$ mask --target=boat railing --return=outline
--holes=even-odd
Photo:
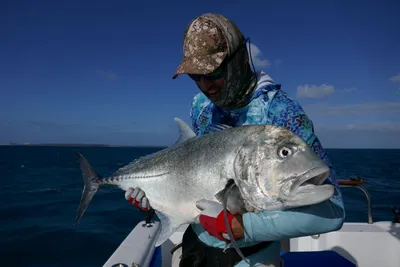
[[[367,201],[368,209],[368,224],[373,224],[372,213],[371,197],[369,193],[366,188],[361,187],[362,184],[367,184],[359,177],[355,177],[357,178],[351,178],[348,180],[339,180],[338,183],[340,187],[349,188],[357,188],[363,192],[366,197]]]

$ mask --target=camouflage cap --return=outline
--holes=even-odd
[[[250,100],[256,84],[256,78],[250,67],[249,61],[249,57],[246,45],[246,38],[233,21],[220,14],[206,13],[192,20],[187,27],[184,34],[183,47],[184,57],[173,77],[174,80],[179,74],[207,74],[212,72],[220,66],[222,62],[229,57],[229,60],[224,63],[224,84],[221,90],[221,97],[217,100],[213,100],[214,104],[221,108],[226,108],[231,109],[245,106]]]
[[[173,77],[174,80],[179,74],[205,74],[213,72],[217,68],[218,68],[225,58],[229,51],[229,49],[226,38],[220,28],[209,16],[216,16],[213,14],[206,14],[196,18],[190,22],[185,31],[183,43],[183,51],[184,57],[177,69]]]

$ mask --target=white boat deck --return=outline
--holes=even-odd
[[[345,223],[339,231],[332,232],[316,236],[310,236],[298,238],[294,238],[290,240],[290,251],[314,251],[333,250],[353,263],[357,266],[362,267],[400,267],[400,224],[393,224],[390,222],[377,222],[372,224],[362,223]]]

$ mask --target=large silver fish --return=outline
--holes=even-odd
[[[221,130],[202,136],[196,136],[189,126],[179,119],[175,119],[180,129],[180,138],[173,146],[134,161],[116,171],[111,177],[101,178],[82,155],[78,153],[84,180],[84,187],[77,215],[76,222],[80,219],[100,186],[106,184],[116,185],[125,190],[131,187],[137,187],[143,190],[161,222],[162,228],[155,246],[161,245],[183,224],[196,222],[200,211],[196,206],[196,202],[202,199],[221,202],[226,196],[228,211],[242,213],[248,211],[257,212],[268,210],[279,210],[319,203],[333,196],[333,186],[328,184],[321,185],[329,175],[329,168],[311,149],[302,139],[287,129],[270,125],[257,125],[234,127],[213,127]],[[234,185],[233,190],[226,190],[229,184]]]

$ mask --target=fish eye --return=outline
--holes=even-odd
[[[281,147],[278,151],[278,153],[279,157],[283,158],[290,157],[288,156],[292,155],[292,150],[290,148],[286,147]]]

